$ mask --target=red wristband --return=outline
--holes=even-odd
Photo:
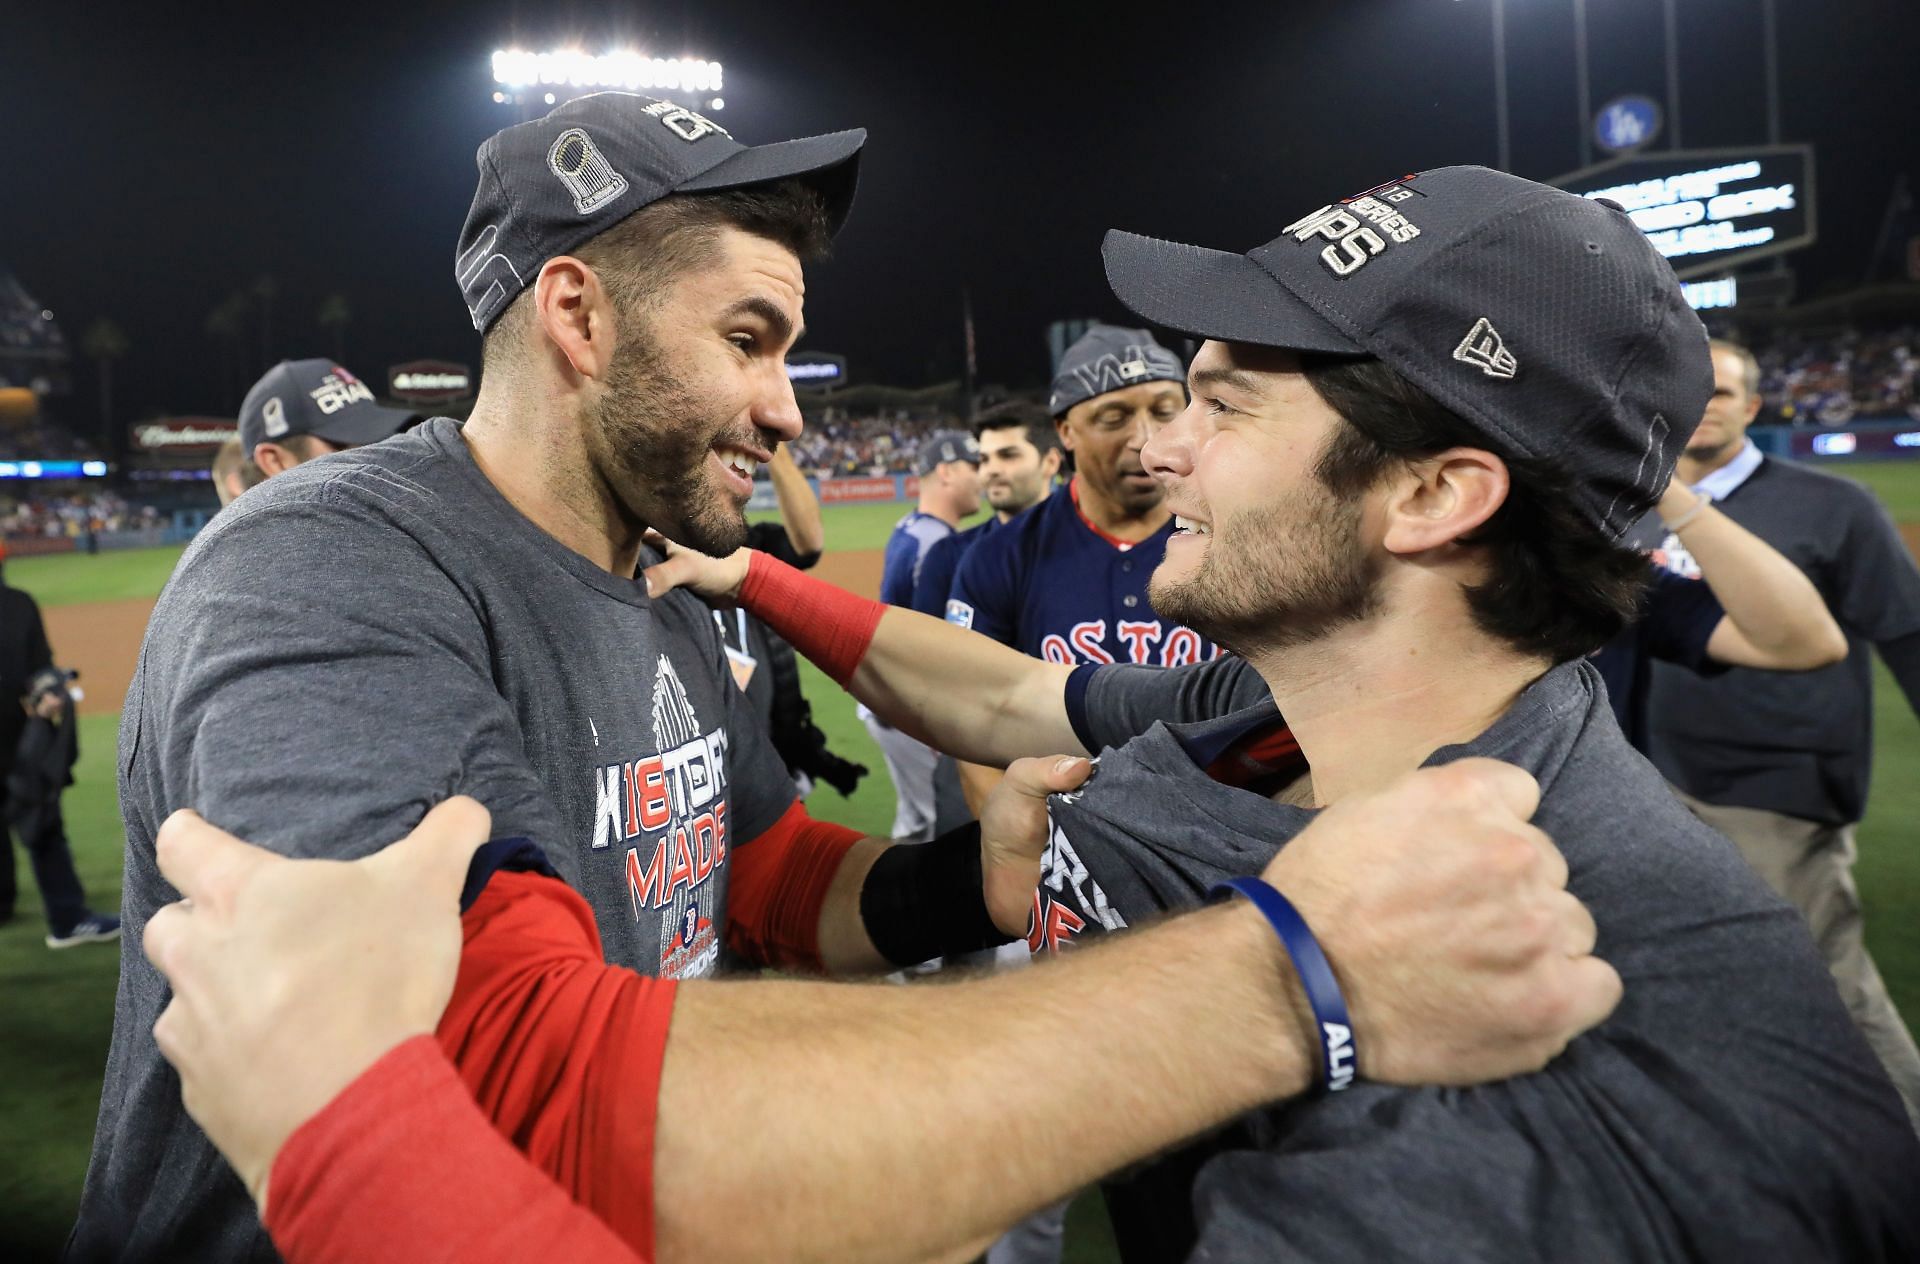
[[[738,601],[842,687],[847,687],[867,650],[886,606],[813,578],[764,553],[752,551]]]

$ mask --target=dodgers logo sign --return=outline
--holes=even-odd
[[[1659,104],[1647,96],[1634,94],[1618,97],[1604,105],[1594,119],[1594,138],[1599,147],[1608,153],[1625,153],[1644,147],[1656,138],[1661,129],[1662,113]]]

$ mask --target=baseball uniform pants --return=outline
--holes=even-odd
[[[896,812],[891,837],[898,841],[925,842],[933,839],[936,813],[934,779],[938,753],[932,748],[883,722],[862,706],[861,717],[873,739],[880,748],[896,792]]]

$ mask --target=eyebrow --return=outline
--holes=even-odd
[[[1217,384],[1226,386],[1241,393],[1258,398],[1264,398],[1264,392],[1253,374],[1245,370],[1228,368],[1194,370],[1190,375],[1192,389],[1197,392]]]
[[[784,344],[798,341],[805,333],[804,326],[797,328],[784,310],[768,298],[758,295],[753,295],[734,302],[722,315],[723,322],[744,314],[756,316],[770,327],[778,340]]]

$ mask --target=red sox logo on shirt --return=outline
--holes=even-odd
[[[1117,658],[1106,646],[1109,623],[1103,619],[1077,622],[1064,637],[1054,632],[1041,639],[1041,656],[1048,661],[1063,664],[1111,664],[1122,661],[1139,664],[1173,667],[1201,661],[1209,656],[1203,638],[1191,629],[1176,625],[1168,632],[1159,620],[1119,621],[1114,630],[1127,656],[1124,660]],[[952,607],[958,603],[949,602],[949,620],[954,622]]]
[[[660,978],[686,978],[709,973],[717,962],[716,887],[710,880],[727,861],[727,736],[723,727],[701,732],[693,707],[669,658],[660,656],[652,698],[654,753],[594,769],[596,811],[591,848],[604,849],[628,841],[623,867],[636,924],[646,912],[660,916]]]

